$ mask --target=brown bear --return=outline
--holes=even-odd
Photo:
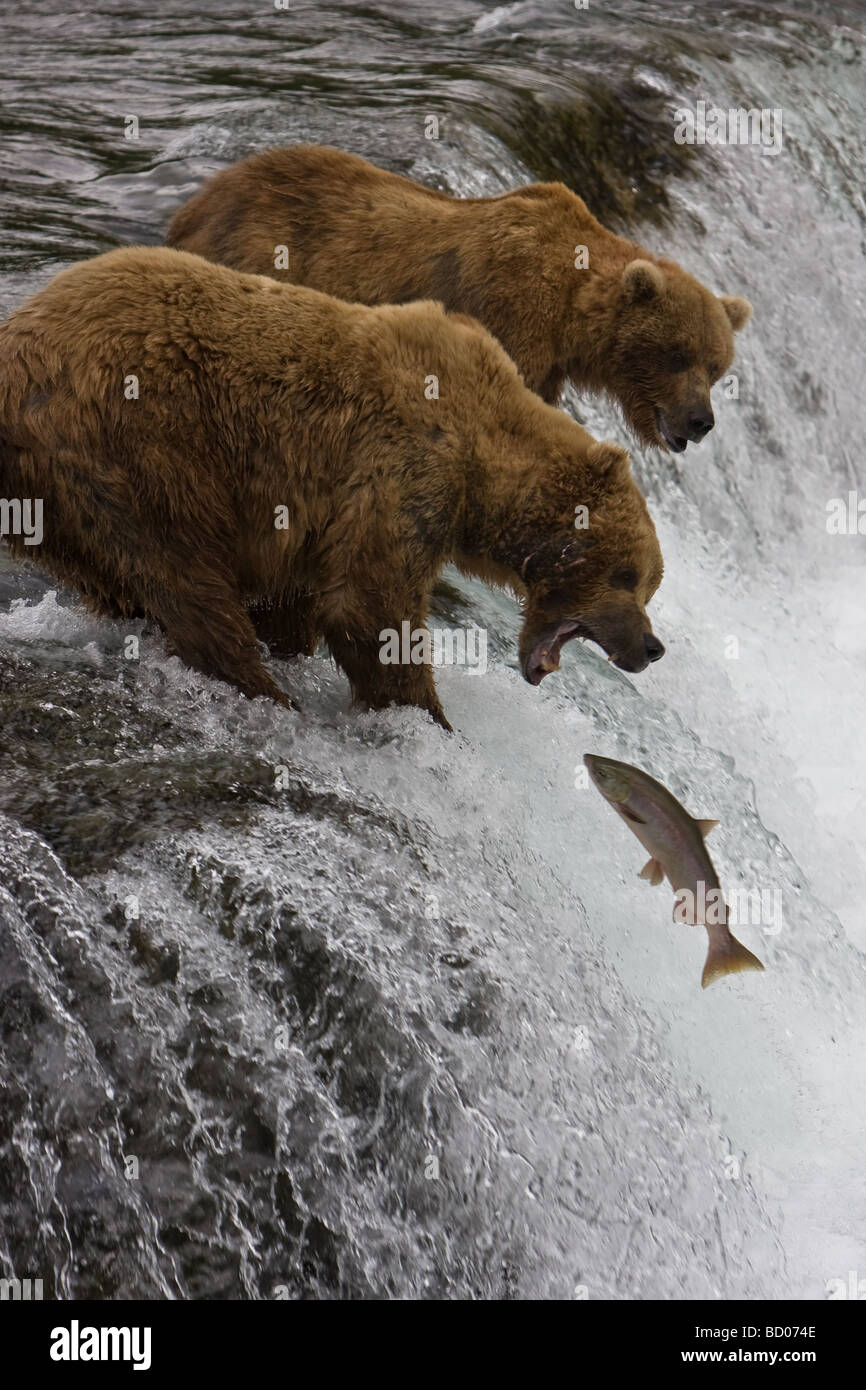
[[[63,272],[0,327],[0,496],[44,501],[44,538],[38,551],[11,535],[13,552],[39,561],[104,614],[155,618],[184,662],[245,692],[291,704],[262,663],[257,638],[262,635],[280,654],[311,653],[322,635],[362,703],[419,705],[447,728],[428,664],[383,664],[384,631],[424,628],[433,583],[445,562],[515,590],[525,603],[519,654],[525,679],[534,684],[557,665],[562,644],[575,636],[592,638],[626,671],[639,671],[665,650],[651,630],[645,607],[661,580],[662,561],[654,527],[621,448],[595,442],[579,425],[529,391],[498,342],[476,323],[429,302],[370,308],[214,265],[201,258],[162,247],[114,250]]]
[[[743,297],[716,296],[676,265],[607,230],[594,218],[581,199],[560,183],[532,185],[492,198],[456,199],[380,169],[360,158],[328,147],[298,146],[260,153],[216,175],[172,217],[166,243],[240,270],[263,274],[371,305],[431,298],[481,321],[502,343],[532,389],[554,404],[565,382],[615,398],[639,441],[678,452],[704,437],[714,424],[709,388],[727,371],[733,356],[733,333],[747,323],[752,308]]]

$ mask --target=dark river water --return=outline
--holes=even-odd
[[[350,711],[347,683],[322,652],[277,676],[299,694],[302,717],[243,697],[179,665],[153,629],[94,620],[36,569],[0,561],[0,1275],[43,1279],[46,1298],[817,1298],[866,1261],[863,840],[866,537],[827,534],[827,503],[863,485],[864,40],[862,7],[826,4],[472,3],[352,5],[108,4],[82,11],[50,3],[0,6],[0,309],[5,315],[63,266],[122,243],[159,243],[172,211],[212,171],[256,149],[303,140],[337,145],[458,195],[494,193],[533,179],[564,179],[602,220],[680,261],[718,292],[748,295],[756,314],[737,346],[738,398],[718,401],[719,429],[680,459],[631,448],[667,560],[653,623],[669,648],[665,662],[632,679],[575,642],[558,677],[531,691],[517,673],[513,600],[451,573],[436,600],[439,621],[481,623],[490,633],[486,676],[446,669],[438,679],[453,739],[412,711]],[[608,753],[652,770],[697,814],[720,819],[712,854],[724,882],[778,893],[779,913],[740,931],[768,969],[699,990],[704,943],[671,923],[668,897],[637,880],[641,850],[577,773],[584,751]],[[781,151],[676,145],[672,111],[698,102],[783,110]],[[596,435],[629,440],[610,407],[572,395],[566,404]],[[141,635],[140,661],[124,659],[127,632]]]

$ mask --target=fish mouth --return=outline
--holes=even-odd
[[[587,638],[591,636],[588,630],[576,621],[566,620],[545,631],[529,652],[523,667],[523,674],[526,681],[534,686],[538,686],[547,674],[559,669],[561,650],[566,642],[576,637]]]
[[[661,410],[655,409],[655,423],[658,434],[672,453],[680,453],[686,450],[688,439],[684,436],[675,434],[668,425]]]

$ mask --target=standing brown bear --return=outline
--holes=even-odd
[[[509,585],[525,600],[519,653],[525,678],[534,684],[557,665],[562,643],[575,636],[592,637],[625,670],[637,672],[664,653],[644,610],[661,579],[662,561],[654,528],[621,448],[596,442],[577,424],[528,390],[500,345],[480,326],[428,302],[374,309],[226,269],[185,253],[154,248],[114,250],[62,273],[0,328],[0,496],[44,502],[44,539],[38,551],[11,536],[12,551],[38,560],[109,616],[146,614],[159,622],[182,660],[253,695],[290,703],[261,662],[256,627],[283,654],[312,651],[320,634],[349,678],[355,697],[376,708],[392,703],[421,706],[447,728],[429,666],[382,664],[382,631],[424,628],[433,581],[447,560],[494,583]]]
[[[500,340],[532,389],[554,404],[566,380],[589,391],[606,393],[618,401],[632,430],[643,443],[679,452],[704,437],[714,424],[709,388],[726,372],[733,358],[733,334],[747,323],[752,307],[743,297],[716,296],[678,266],[605,229],[562,183],[530,185],[494,198],[455,199],[378,168],[362,159],[327,147],[299,146],[263,152],[218,174],[174,215],[166,242],[242,271],[260,273],[370,305],[434,298],[448,309],[475,316]]]

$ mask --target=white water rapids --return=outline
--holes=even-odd
[[[454,738],[412,711],[350,712],[347,684],[325,655],[274,669],[305,710],[296,718],[189,672],[148,629],[135,670],[121,656],[127,626],[97,621],[3,560],[0,644],[7,789],[0,800],[0,963],[4,1100],[1,1265],[20,1276],[44,1274],[62,1296],[272,1297],[281,1285],[299,1297],[826,1298],[832,1279],[866,1278],[864,920],[866,536],[827,534],[827,504],[863,484],[863,42],[841,24],[736,9],[700,44],[700,7],[681,31],[686,76],[671,77],[648,46],[642,78],[674,104],[784,108],[784,149],[777,158],[745,146],[709,151],[694,178],[671,181],[668,225],[629,229],[721,292],[748,295],[756,312],[737,344],[738,399],[715,398],[717,429],[679,459],[631,449],[658,528],[667,571],[650,613],[667,657],[634,678],[614,669],[594,647],[569,644],[559,673],[532,690],[516,671],[517,608],[510,598],[448,573],[458,592],[438,620],[481,623],[490,633],[486,675],[445,668],[436,677]],[[767,967],[700,990],[706,932],[673,924],[671,893],[638,880],[643,850],[577,770],[588,750],[640,765],[664,782],[693,814],[720,820],[708,844],[723,884],[774,893],[782,918],[735,929]],[[371,120],[353,142],[352,111],[317,115],[270,93],[195,115],[163,139],[141,173],[106,174],[87,196],[158,225],[202,170],[274,141],[327,138],[387,163]],[[462,45],[542,71],[573,50],[571,7],[459,5]],[[497,192],[533,175],[492,133],[461,117],[436,149],[422,142],[393,164],[462,193]],[[606,43],[650,44],[651,6],[624,6],[595,20]],[[629,442],[611,409],[570,398],[590,431]],[[54,268],[21,262],[5,281],[7,310]]]

